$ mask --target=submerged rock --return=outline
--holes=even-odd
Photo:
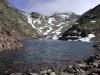
[[[100,50],[100,44],[97,44],[93,45],[93,47],[99,50]]]

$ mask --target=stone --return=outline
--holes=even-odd
[[[88,64],[94,63],[93,62],[95,61],[95,57],[94,56],[90,56],[87,60],[84,61]]]
[[[34,73],[30,73],[30,75],[39,75],[35,73]]]
[[[40,75],[42,75],[47,74],[47,70],[44,70],[40,72]]]
[[[61,72],[61,74],[59,75],[73,75],[75,74],[71,74],[66,72]]]
[[[22,73],[12,73],[9,75],[22,75]]]
[[[86,67],[86,63],[81,63],[77,65],[80,67]]]
[[[50,75],[58,75],[54,72],[50,72]]]
[[[94,46],[93,44],[93,47],[99,50],[100,50],[100,45],[99,44],[95,44]]]
[[[98,63],[97,62],[93,62],[93,65],[96,67],[98,67]]]
[[[73,73],[72,74],[76,71],[72,68],[68,67],[67,69],[66,67],[66,71],[69,73]]]
[[[96,73],[89,73],[91,74],[87,74],[90,75],[100,75]]]

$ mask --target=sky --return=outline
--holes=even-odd
[[[99,4],[100,4],[100,0],[9,0],[15,7],[28,13],[32,12],[36,12],[40,13],[44,15],[49,15],[49,16],[57,12],[59,13],[68,12],[75,12],[75,13],[80,15],[89,10],[90,9],[91,9]]]

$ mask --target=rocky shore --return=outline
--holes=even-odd
[[[58,67],[45,68],[40,69],[42,70],[36,70],[32,68],[27,70],[23,72],[19,71],[13,71],[13,68],[12,70],[10,69],[3,72],[5,73],[1,75],[100,75],[100,55],[93,55],[95,56],[91,56],[87,59],[82,61],[75,61],[75,63],[74,64],[66,65],[65,65],[59,69],[56,68]],[[37,69],[39,69],[38,67]]]
[[[22,47],[22,44],[18,41],[20,40],[18,40],[12,36],[9,36],[5,34],[1,35],[3,34],[0,34],[0,51],[6,50],[10,50]]]

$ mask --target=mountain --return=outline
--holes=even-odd
[[[36,12],[33,12],[29,14],[26,13],[17,9],[12,5],[7,1],[9,0],[0,0],[0,50],[4,50],[13,49],[11,48],[16,49],[14,48],[22,46],[19,42],[19,40],[24,39],[29,39],[27,38],[32,39],[30,38],[35,39],[57,39],[62,35],[60,34],[71,27],[71,26],[76,20],[76,19],[80,16],[73,13],[55,13],[54,15],[50,16],[45,16],[40,14]]]
[[[92,37],[96,37],[92,40],[99,41],[100,41],[100,5],[96,6],[95,8],[91,9],[85,13],[81,16],[80,17],[76,22],[77,23],[73,24],[73,26],[67,30],[67,31],[62,34],[62,37],[58,38],[61,40],[70,40],[68,39],[73,40],[87,40],[88,42],[89,38],[92,39]]]
[[[79,16],[80,15],[75,15],[77,14],[70,12],[72,13],[56,13],[51,16],[45,16],[40,14],[36,12],[33,12],[29,14],[26,14],[28,20],[28,24],[29,22],[31,24],[33,28],[37,30],[39,34],[43,35],[43,39],[57,39],[62,35],[60,34],[66,30],[71,27],[72,24],[76,21]]]
[[[38,36],[40,36],[36,30],[32,28],[30,24],[28,23],[27,18],[24,14],[23,16],[23,12],[19,10],[14,7],[6,0],[0,0],[0,50],[10,49],[13,48],[17,48],[15,47],[20,45],[20,42],[19,44],[18,40],[27,38],[31,38],[33,37],[38,38]]]

